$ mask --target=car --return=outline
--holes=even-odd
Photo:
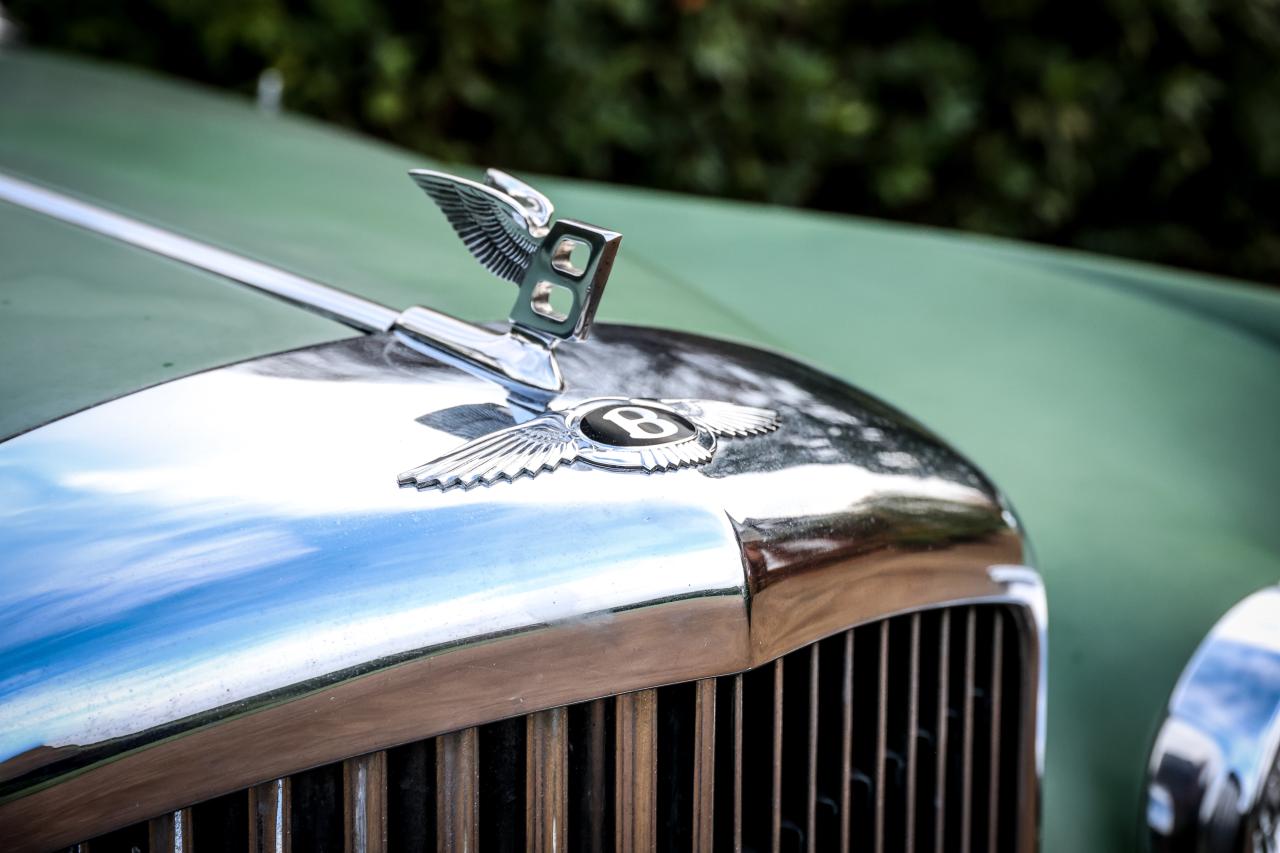
[[[1270,849],[1280,797],[1277,553],[1280,297],[1254,286],[1077,253],[821,214],[450,166],[188,84],[35,50],[7,47],[0,54],[0,846],[7,850],[765,849],[1067,851]]]

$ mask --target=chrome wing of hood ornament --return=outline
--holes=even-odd
[[[435,170],[411,170],[410,177],[435,201],[471,253],[489,272],[518,286],[518,295],[509,317],[512,326],[502,333],[474,326],[423,307],[412,308],[402,314],[395,329],[409,345],[449,358],[466,369],[478,369],[529,396],[559,392],[563,385],[553,348],[560,342],[586,339],[621,241],[619,233],[566,218],[553,221],[554,207],[543,194],[504,172],[488,169],[485,184]]]
[[[540,243],[548,235],[550,218],[554,210],[547,197],[500,170],[488,169],[485,184],[431,170],[413,170],[409,175],[438,205],[472,254],[494,275],[520,284]]]
[[[586,339],[621,241],[619,233],[568,219],[553,220],[554,208],[544,195],[504,172],[489,169],[484,184],[433,170],[411,170],[412,180],[434,200],[472,255],[491,273],[519,286],[505,332],[479,327],[421,306],[401,313],[393,330],[409,346],[503,384],[528,419],[472,440],[399,475],[400,485],[445,490],[531,476],[579,461],[598,468],[655,472],[710,463],[720,438],[760,435],[778,428],[778,415],[773,411],[702,399],[636,399],[626,396],[558,398],[565,387],[554,350],[558,343]]]

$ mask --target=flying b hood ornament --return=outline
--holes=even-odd
[[[554,207],[544,195],[502,171],[489,169],[484,184],[432,170],[413,170],[409,176],[435,201],[471,253],[490,272],[519,286],[506,332],[489,331],[419,306],[402,313],[394,330],[406,344],[504,384],[523,409],[541,408],[531,419],[475,439],[399,475],[400,485],[444,489],[514,480],[578,462],[609,469],[655,472],[711,462],[720,438],[755,436],[778,428],[778,415],[771,410],[701,399],[633,399],[624,394],[560,403],[564,385],[554,352],[557,344],[586,339],[621,241],[621,234],[573,220],[553,220]]]
[[[621,240],[621,234],[565,218],[551,223],[554,208],[544,195],[502,171],[489,169],[484,184],[432,170],[412,170],[409,175],[437,203],[472,254],[494,275],[516,283],[520,291],[510,316],[514,328],[551,340],[574,340],[586,338]]]

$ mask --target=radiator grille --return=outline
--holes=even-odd
[[[1013,853],[1018,847],[1019,813],[1030,780],[1023,777],[1025,667],[1012,614],[999,605],[974,605],[896,617],[833,636],[748,673],[642,691],[496,722],[314,769],[205,803],[77,845],[85,853],[138,850],[251,851],[592,850],[805,851]]]

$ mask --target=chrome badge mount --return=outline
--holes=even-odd
[[[756,436],[778,428],[777,412],[714,400],[599,397],[556,405],[565,389],[555,354],[557,344],[586,339],[620,244],[621,234],[573,220],[552,220],[554,208],[543,194],[502,171],[489,169],[484,184],[433,170],[413,170],[409,176],[435,201],[472,254],[494,275],[517,284],[519,290],[506,332],[495,332],[419,306],[401,313],[394,331],[409,346],[503,384],[522,410],[539,409],[530,420],[483,435],[398,476],[401,486],[447,489],[513,480],[577,462],[608,469],[654,472],[704,464],[713,459],[719,438]]]

